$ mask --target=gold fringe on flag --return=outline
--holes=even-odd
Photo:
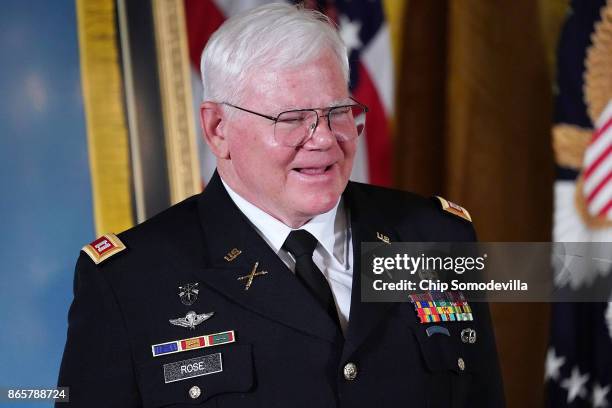
[[[389,26],[390,37],[395,73],[401,72],[401,61],[402,39],[404,34],[405,20],[404,22],[406,8],[409,6],[409,0],[383,0],[383,6],[386,20]],[[396,84],[397,82],[397,74],[396,75]]]
[[[607,5],[602,8],[601,13],[601,21],[596,24],[594,33],[592,35],[592,43],[587,52],[587,57],[585,61],[586,70],[584,78],[584,90],[585,100],[592,123],[595,124],[610,100],[612,99],[612,0],[608,0]]]
[[[132,204],[130,188],[130,175],[128,133],[126,125],[119,54],[115,21],[115,2],[111,0],[76,0],[80,54],[81,75],[86,121],[90,168],[91,174],[95,227],[98,235],[107,232],[121,232],[133,225]]]
[[[184,5],[182,0],[152,1],[154,21],[163,117],[164,121],[169,184],[171,203],[174,204],[201,191],[201,179],[199,170],[192,102],[191,85]]]
[[[585,150],[592,136],[593,130],[582,128],[578,126],[562,123],[556,125],[552,127],[553,148],[556,162],[559,166],[571,168],[577,170],[581,170],[583,163],[583,158]]]

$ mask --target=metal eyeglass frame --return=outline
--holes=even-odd
[[[344,108],[358,106],[364,110],[364,114],[369,111],[368,107],[351,97],[348,98],[355,102],[354,104],[342,105],[320,108],[297,109],[280,112],[276,117],[264,114],[241,107],[235,105],[228,102],[221,102],[221,104],[229,106],[239,110],[265,118],[275,123],[276,125],[281,115],[292,112],[314,112],[317,118],[313,127],[311,124],[310,136],[306,137],[302,142],[294,146],[288,145],[291,147],[295,147],[303,145],[311,138],[319,123],[319,118],[323,117],[327,117],[327,122],[329,130],[332,131],[331,126],[330,113],[337,108]],[[318,110],[323,111],[327,110],[327,113],[323,115],[319,115]]]

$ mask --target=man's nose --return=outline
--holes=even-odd
[[[304,145],[305,148],[316,150],[326,150],[333,146],[334,143],[336,143],[336,137],[330,129],[330,124],[329,124],[327,115],[319,115],[318,123],[313,131],[312,135]],[[315,123],[312,124],[314,127]]]

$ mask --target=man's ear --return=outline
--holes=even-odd
[[[213,102],[203,102],[200,106],[200,121],[204,139],[215,156],[220,159],[230,159],[228,142],[224,133],[225,128],[225,117],[222,106],[220,104]]]

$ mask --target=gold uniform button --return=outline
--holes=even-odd
[[[201,391],[200,387],[196,386],[192,386],[189,390],[189,395],[192,399],[196,399],[201,395]]]
[[[357,376],[358,371],[357,366],[355,363],[349,362],[344,366],[343,370],[344,378],[349,381],[350,381],[354,380]]]
[[[465,361],[461,357],[457,359],[458,367],[461,371],[463,371],[465,370]]]

